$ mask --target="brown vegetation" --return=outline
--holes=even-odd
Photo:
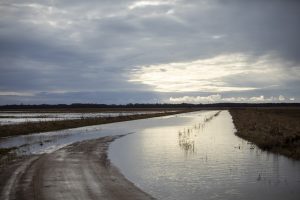
[[[0,148],[0,156],[3,155],[5,155],[9,153],[10,152],[16,148]]]
[[[233,121],[237,130],[236,135],[237,135],[245,139],[258,145],[261,149],[270,151],[275,153],[279,153],[292,158],[299,160],[300,158],[300,109],[256,109],[231,109],[230,112],[233,118]]]

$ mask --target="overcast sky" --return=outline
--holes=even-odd
[[[300,1],[294,0],[160,0],[144,1],[116,0],[71,1],[55,0],[26,1],[3,0],[0,5],[0,104],[73,103],[151,103],[162,102],[179,103],[183,102],[194,103],[229,102],[300,102]]]

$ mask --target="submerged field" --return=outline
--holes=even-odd
[[[16,111],[9,113],[1,112],[2,117],[9,117],[12,119],[19,119],[20,123],[7,124],[3,125],[0,124],[0,138],[13,136],[20,135],[24,135],[34,133],[39,133],[44,132],[61,130],[71,128],[111,123],[132,120],[163,116],[173,114],[179,113],[186,112],[186,110],[157,110],[159,109],[152,110],[148,109],[144,110],[138,109],[140,110],[112,110],[109,112],[107,111],[87,113],[87,111],[80,113],[76,110],[71,110],[67,114],[65,110],[59,113],[59,111],[55,110],[43,112],[42,111],[34,112],[31,110]],[[28,120],[32,116],[36,119],[32,121]],[[61,116],[56,118],[53,116]]]
[[[300,109],[252,109],[231,109],[230,112],[232,116],[234,124],[237,130],[236,134],[241,137],[245,139],[258,145],[261,149],[270,151],[275,153],[279,153],[292,158],[300,160]]]

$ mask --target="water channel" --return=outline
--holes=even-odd
[[[300,163],[289,159],[285,157],[262,151],[252,144],[234,135],[235,130],[229,111],[203,111],[178,115],[176,121],[180,118],[186,123],[175,124],[170,122],[175,119],[165,119],[170,123],[149,127],[115,141],[110,147],[109,157],[125,176],[143,190],[158,199],[204,199],[250,199],[298,199],[300,195]]]

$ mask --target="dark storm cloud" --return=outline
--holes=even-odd
[[[259,62],[259,58],[264,55],[275,55],[283,65],[277,68],[284,74],[276,87],[271,86],[277,81],[269,82],[262,77],[256,78],[247,74],[231,75],[222,79],[226,86],[235,87],[256,87],[255,91],[240,92],[244,95],[257,95],[264,94],[277,95],[296,96],[299,92],[298,85],[300,77],[298,73],[284,73],[299,67],[300,51],[300,25],[299,1],[288,0],[284,1],[279,0],[249,1],[244,0],[176,1],[133,1],[129,0],[117,1],[45,1],[8,1],[0,3],[0,93],[1,103],[7,103],[17,101],[47,102],[47,98],[52,102],[89,101],[104,101],[101,96],[105,95],[112,101],[142,101],[146,99],[167,98],[170,94],[161,94],[153,91],[151,85],[129,82],[132,77],[132,71],[140,66],[163,64],[177,62],[189,62],[195,60],[212,58],[217,56],[237,53],[246,55],[255,62]],[[8,95],[7,92],[30,93],[34,96],[23,97]],[[139,98],[133,99],[129,97],[139,91]],[[227,95],[239,95],[233,91]],[[187,93],[176,93],[176,95],[187,95]],[[167,77],[168,70],[162,69]],[[201,94],[206,91],[199,91],[194,94]],[[290,74],[294,75],[290,81]],[[82,95],[87,96],[83,100]]]
[[[245,1],[235,8],[235,13],[239,13],[239,15],[233,23],[235,22],[240,29],[238,32],[238,37],[247,39],[246,45],[249,45],[251,49],[258,53],[262,53],[264,51],[276,51],[289,60],[299,62],[300,41],[296,39],[300,32],[300,28],[299,24],[300,16],[299,11],[300,5],[300,1],[290,0],[285,1],[277,0],[266,0],[264,1]],[[225,2],[223,6],[227,6]],[[232,4],[229,5],[234,7]]]

